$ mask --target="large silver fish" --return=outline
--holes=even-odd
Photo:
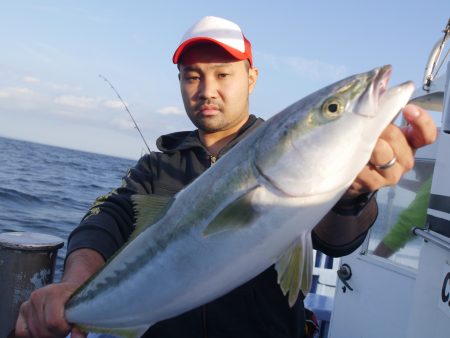
[[[138,215],[137,229],[128,243],[110,260],[106,266],[75,293],[66,307],[66,319],[85,329],[128,337],[138,337],[156,322],[175,316],[221,296],[257,275],[275,263],[281,289],[288,297],[292,306],[301,290],[307,294],[310,285],[312,266],[312,248],[310,231],[335,204],[367,162],[379,135],[406,103],[413,90],[413,85],[409,82],[388,90],[387,85],[392,67],[386,66],[338,82],[316,92],[295,103],[270,119],[225,155],[217,163],[169,201],[160,196],[138,196],[134,198]]]

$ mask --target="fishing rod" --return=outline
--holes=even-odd
[[[128,113],[134,124],[135,129],[136,128],[140,135],[142,139],[148,150],[148,151],[150,155],[151,151],[140,129],[137,124],[137,123],[131,113],[126,104],[118,92],[108,79],[104,76],[100,74],[99,73],[99,77],[109,84],[109,85],[116,94],[119,99],[123,105],[125,109]]]

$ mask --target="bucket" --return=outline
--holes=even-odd
[[[64,241],[60,238],[55,236],[37,233],[27,232],[6,232],[0,234],[0,290],[1,294],[0,307],[0,337],[15,336],[11,333],[14,331],[20,305],[30,297],[31,293],[35,290],[53,282],[57,251],[64,245]]]

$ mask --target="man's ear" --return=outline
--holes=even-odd
[[[258,78],[259,72],[257,68],[256,67],[254,68],[250,68],[249,71],[249,92],[250,94],[253,90],[256,84]]]

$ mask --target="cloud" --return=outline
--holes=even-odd
[[[119,100],[106,100],[102,102],[102,105],[107,108],[118,109],[125,109],[124,104]],[[128,102],[127,104],[125,100],[125,103],[128,107]]]
[[[157,110],[157,114],[158,113],[162,115],[184,115],[184,111],[179,108],[180,107],[174,106],[167,106]]]
[[[131,130],[135,128],[133,122],[130,120],[132,119],[122,118],[116,118],[110,121],[111,125],[112,126],[120,130],[127,130],[125,131]]]
[[[54,91],[63,92],[77,92],[81,90],[80,87],[70,85],[66,84],[57,83],[51,82],[43,82],[42,84],[49,89]]]
[[[119,100],[112,100],[101,97],[80,96],[74,95],[60,95],[53,100],[56,104],[77,109],[100,109],[104,108],[113,109],[124,109],[123,103]]]
[[[14,98],[25,99],[35,95],[35,92],[31,89],[27,87],[8,87],[6,88],[0,89],[0,98]]]
[[[124,110],[124,106],[121,100],[99,95],[89,95],[82,86],[78,87],[68,83],[58,83],[53,81],[45,76],[41,76],[20,70],[11,69],[0,64],[0,80],[4,79],[5,85],[0,81],[0,119],[11,119],[11,116],[23,118],[35,118],[45,124],[48,121],[63,126],[69,125],[74,127],[93,128],[117,132],[123,135],[135,135],[136,131],[132,120]],[[132,112],[140,128],[148,134],[155,135],[176,130],[189,123],[187,118],[180,119],[184,114],[184,109],[175,105],[168,105],[156,110],[149,108],[147,103],[138,104],[134,102],[129,105],[139,106],[137,110]]]
[[[2,85],[7,87],[20,86],[32,88],[36,91],[46,92],[51,95],[54,92],[76,93],[81,91],[80,86],[68,85],[70,84],[47,81],[33,74],[29,74],[20,69],[16,69],[12,66],[8,66],[0,64],[0,90]]]
[[[28,45],[18,42],[17,45],[17,49],[21,51],[20,52],[21,54],[26,55],[31,59],[51,65],[51,64],[55,64],[54,60],[56,59],[51,57],[50,57],[48,53],[48,51],[43,51],[42,48],[36,46],[36,42],[32,45]]]
[[[37,78],[32,76],[25,76],[23,79],[24,82],[33,84],[38,83],[40,83],[40,79]]]
[[[1,87],[0,85],[0,113],[4,112],[9,114],[22,112],[29,113],[34,112],[39,114],[48,110],[49,106],[48,102],[48,98],[37,90],[28,86],[15,86]]]
[[[295,57],[288,57],[283,60],[289,67],[300,73],[305,74],[313,79],[318,80],[325,78],[339,78],[345,75],[346,71],[346,67],[342,65],[338,65],[328,64],[318,60],[312,60],[303,58]]]
[[[61,117],[68,118],[72,120],[78,119],[82,118],[79,113],[67,110],[57,110],[59,111],[51,112],[52,115],[60,116]]]
[[[63,95],[58,97],[54,98],[54,103],[68,107],[82,109],[93,109],[97,108],[98,104],[98,99],[90,97],[85,96]]]
[[[258,58],[262,60],[263,63],[276,70],[285,69],[293,71],[310,80],[319,81],[325,80],[326,81],[335,80],[343,77],[347,72],[345,65],[330,64],[317,59],[310,59],[301,57],[283,56],[279,56],[271,54],[257,52],[256,54]]]

